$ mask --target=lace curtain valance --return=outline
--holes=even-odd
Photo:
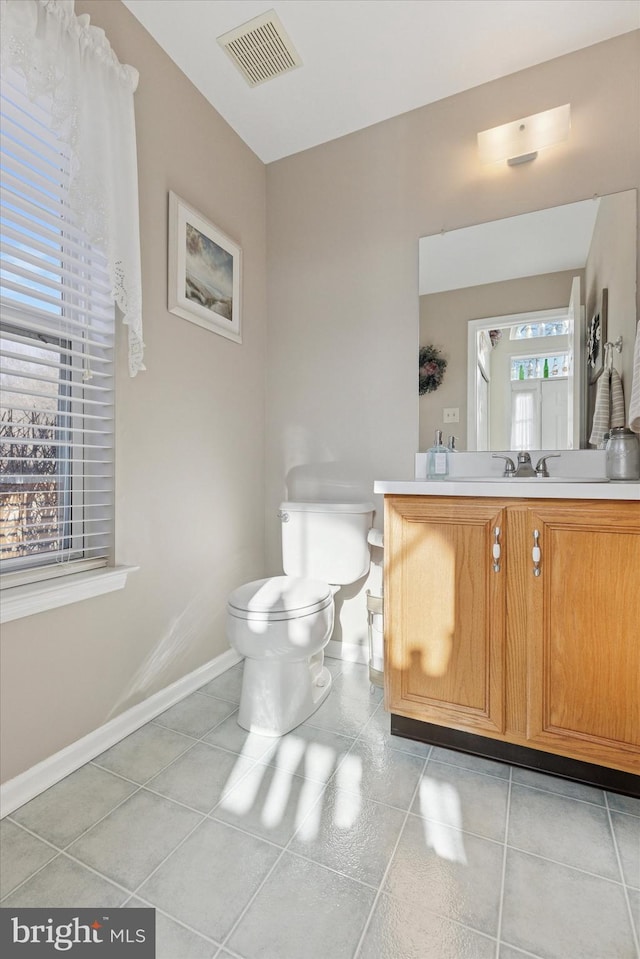
[[[143,356],[137,162],[133,95],[138,83],[138,73],[133,67],[120,64],[103,31],[90,25],[88,16],[75,16],[73,0],[0,0],[0,33],[2,72],[15,70],[24,78],[29,97],[35,101],[44,98],[60,143],[71,159],[70,205],[78,225],[84,229],[90,240],[104,250],[107,258],[112,294],[128,327],[130,376],[144,369]]]

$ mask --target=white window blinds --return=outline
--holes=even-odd
[[[70,161],[54,132],[46,98],[28,99],[19,73],[4,73],[0,97],[1,119],[1,234],[2,266],[0,274],[0,554],[9,585],[107,563],[112,545],[113,505],[113,374],[114,310],[106,258],[90,244],[69,206]]]

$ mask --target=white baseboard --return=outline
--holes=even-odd
[[[90,733],[0,786],[0,818],[7,815],[85,764],[232,666],[241,661],[242,657],[233,650],[229,649],[202,666],[144,700]]]
[[[326,655],[343,661],[364,663],[368,665],[369,659],[368,648],[362,645],[345,643],[330,640],[324,649]]]

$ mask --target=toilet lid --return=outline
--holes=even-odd
[[[241,586],[232,592],[228,601],[229,613],[239,618],[255,620],[283,620],[311,614],[329,606],[333,600],[333,594],[328,584],[320,581],[284,576],[280,576],[255,581]]]

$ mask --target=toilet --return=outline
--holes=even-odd
[[[278,513],[281,524],[284,574],[244,584],[230,594],[227,607],[226,632],[230,646],[245,658],[238,722],[246,730],[268,736],[282,736],[303,722],[318,709],[331,690],[332,676],[324,665],[324,649],[331,636],[334,623],[334,595],[340,587],[357,581],[369,572],[369,548],[367,537],[371,525],[374,508],[371,503],[283,502]]]

